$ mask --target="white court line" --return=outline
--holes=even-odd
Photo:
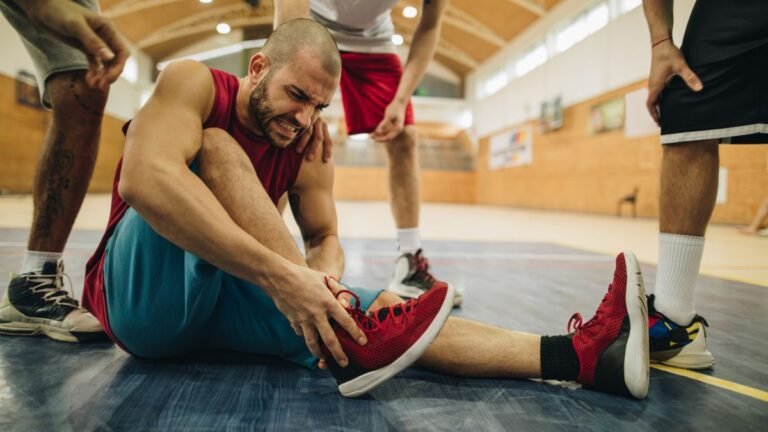
[[[584,254],[555,254],[545,253],[541,254],[529,253],[510,253],[488,252],[439,252],[429,251],[429,258],[454,258],[477,259],[495,259],[518,260],[565,261],[579,261],[606,262],[614,260],[614,257],[605,256],[592,254],[588,255]],[[363,256],[384,257],[396,257],[399,255],[394,252],[374,251],[364,251]],[[348,249],[349,252],[356,252],[356,249]]]

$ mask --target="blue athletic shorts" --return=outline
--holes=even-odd
[[[279,356],[294,363],[308,367],[315,367],[317,360],[307,348],[303,337],[297,336],[287,320],[276,307],[273,301],[257,286],[224,272],[207,262],[176,246],[155,232],[134,209],[129,209],[117,226],[108,243],[104,266],[105,292],[110,327],[114,335],[129,352],[139,357],[160,358],[184,355],[191,352],[210,349],[220,349]],[[360,297],[362,309],[367,309],[381,292],[359,288],[351,288]]]

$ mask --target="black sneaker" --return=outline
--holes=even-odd
[[[417,298],[432,289],[449,286],[451,284],[436,279],[430,272],[428,260],[423,254],[420,248],[415,254],[407,253],[400,255],[395,264],[395,269],[393,278],[388,285],[387,290],[405,299],[410,299]],[[463,300],[463,293],[455,287],[452,287],[454,292],[453,303],[454,306],[460,306]]]
[[[697,314],[688,325],[681,325],[674,322],[656,310],[654,306],[655,297],[651,294],[648,298],[649,316],[650,355],[652,361],[675,367],[694,370],[707,369],[713,367],[716,361],[708,350],[706,341],[707,337],[706,333],[707,321]]]
[[[95,317],[79,305],[78,301],[70,296],[69,292],[65,290],[63,280],[65,276],[62,259],[57,262],[49,262],[44,264],[42,271],[12,276],[9,286],[0,305],[0,335],[31,336],[45,335],[54,340],[72,342],[106,341],[108,339],[101,325]]]

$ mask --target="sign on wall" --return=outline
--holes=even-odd
[[[589,130],[591,134],[600,133],[620,129],[624,126],[625,108],[625,101],[623,96],[593,105],[590,109],[590,119]]]
[[[532,163],[532,126],[526,125],[491,136],[489,154],[489,168],[493,170],[502,168],[529,165]]]
[[[563,119],[562,96],[558,96],[550,100],[542,101],[540,112],[540,129],[542,133],[557,130],[562,127]]]

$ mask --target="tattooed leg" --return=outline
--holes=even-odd
[[[107,91],[89,88],[84,81],[84,71],[58,73],[49,79],[47,83],[53,111],[45,137],[35,178],[33,193],[34,201],[34,214],[28,249],[38,251],[59,252],[63,250],[84,197],[94,169],[98,148],[103,111],[107,96]]]

